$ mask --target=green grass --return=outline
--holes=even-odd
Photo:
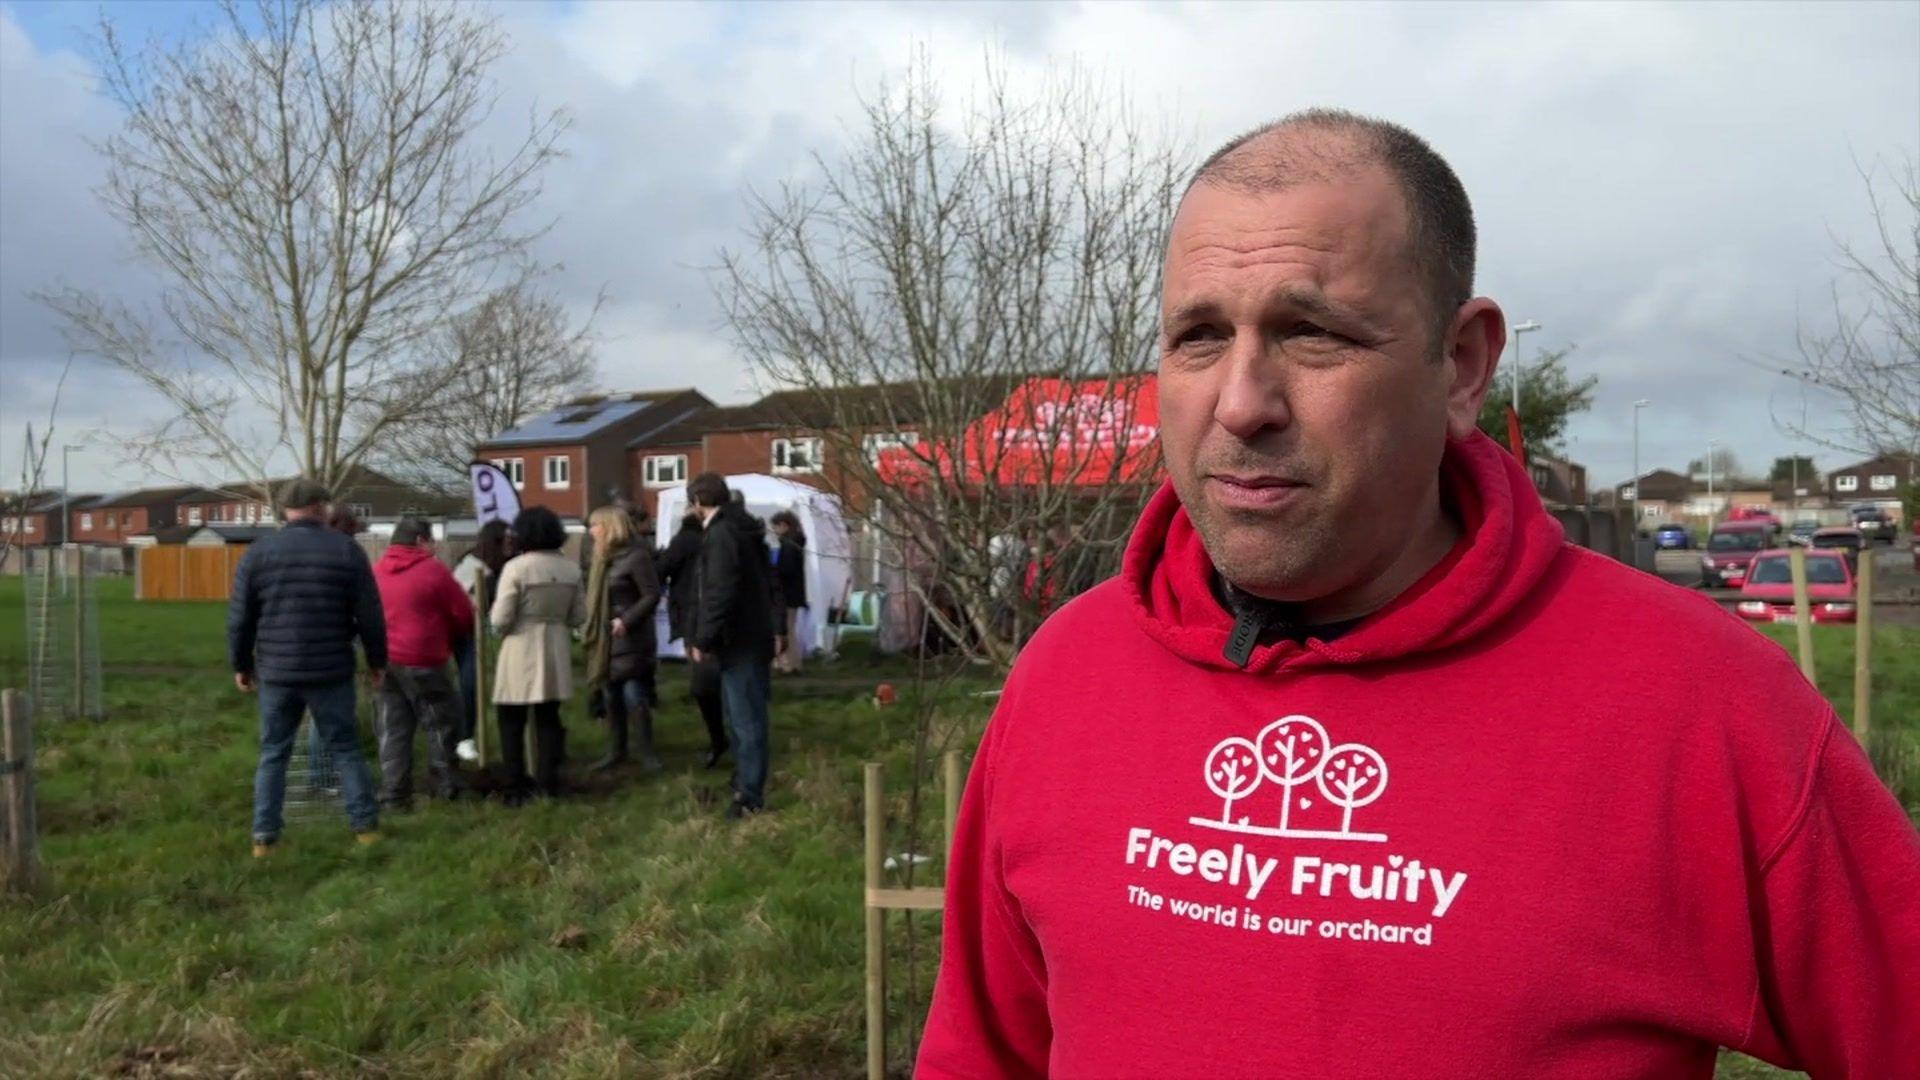
[[[725,777],[696,768],[704,739],[677,666],[662,667],[664,776],[626,778],[615,791],[510,811],[492,803],[426,804],[412,816],[387,816],[380,846],[356,850],[342,820],[295,822],[271,860],[247,857],[250,782],[258,735],[253,700],[234,692],[223,668],[223,605],[134,603],[123,579],[101,590],[108,719],[40,728],[40,813],[52,888],[40,899],[0,901],[0,1076],[246,1075],[861,1076],[864,1061],[859,762],[872,758],[889,764],[893,852],[905,847],[913,701],[877,711],[867,701],[875,682],[910,686],[908,666],[859,654],[777,685],[775,813],[730,827],[721,820]],[[1882,630],[1875,713],[1885,729],[1920,719],[1920,630]],[[906,1069],[909,1031],[923,1014],[937,948],[937,919],[916,915],[917,962],[893,966],[894,1067]],[[942,738],[969,748],[985,718],[984,677],[968,673],[929,697]],[[0,578],[0,686],[25,682],[20,581]],[[1851,630],[1818,630],[1820,685],[1851,715]],[[569,718],[573,759],[597,757],[601,738],[574,713]],[[918,850],[937,850],[938,790],[929,785]],[[1722,1077],[1790,1076],[1728,1054]],[[909,926],[893,919],[895,956],[905,956]],[[1920,805],[1909,769],[1905,798]]]

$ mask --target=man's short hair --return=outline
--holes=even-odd
[[[432,526],[426,521],[417,517],[405,517],[395,524],[390,540],[392,544],[413,546],[432,538]]]
[[[564,547],[566,540],[565,529],[557,514],[549,508],[537,506],[522,510],[510,527],[516,553],[539,551],[556,551]]]
[[[1342,110],[1319,108],[1292,113],[1231,140],[1202,162],[1187,190],[1202,182],[1233,189],[1255,192],[1280,189],[1307,182],[1324,182],[1368,163],[1382,166],[1400,187],[1408,209],[1409,253],[1427,286],[1438,337],[1444,334],[1459,306],[1472,297],[1477,241],[1471,202],[1453,169],[1424,139],[1398,124]]]
[[[717,508],[726,506],[730,499],[730,493],[724,478],[716,472],[704,472],[695,476],[688,486],[689,500],[696,505],[708,508]]]
[[[303,510],[326,504],[331,500],[331,494],[325,486],[317,481],[306,477],[298,477],[288,482],[281,490],[281,504],[284,509],[295,510]]]

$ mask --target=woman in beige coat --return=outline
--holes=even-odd
[[[504,637],[498,655],[492,699],[496,706],[504,759],[509,777],[508,804],[524,803],[529,783],[525,759],[525,732],[530,714],[535,734],[535,778],[541,791],[550,796],[559,794],[559,774],[564,742],[560,706],[572,693],[571,631],[585,622],[586,606],[579,567],[560,553],[566,535],[558,517],[549,509],[534,506],[517,516],[511,530],[517,555],[505,564],[488,619],[495,632]]]

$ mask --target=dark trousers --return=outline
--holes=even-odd
[[[525,733],[530,714],[534,728],[535,746],[534,782],[549,795],[559,794],[559,771],[564,752],[564,733],[560,717],[560,701],[549,701],[532,704],[500,704],[496,706],[502,744],[502,755],[510,783],[517,789],[524,789],[530,783],[525,758]]]
[[[275,843],[281,832],[287,768],[302,714],[311,709],[316,738],[337,768],[350,825],[356,832],[376,829],[379,817],[369,773],[359,745],[355,712],[356,692],[351,679],[334,684],[307,686],[261,683],[258,688],[261,717],[261,750],[255,778],[254,839],[262,843]]]
[[[478,720],[478,705],[475,638],[469,636],[454,645],[454,659],[458,669],[459,685],[462,707],[455,742],[474,739]]]
[[[724,724],[719,662],[710,658],[689,664],[690,693],[700,712],[708,734],[711,751],[724,752],[729,746]]]
[[[460,700],[444,667],[428,668],[390,665],[376,700],[382,774],[380,801],[386,805],[407,804],[413,793],[414,736],[417,729],[424,728],[427,736],[429,771],[435,795],[445,798],[454,794],[458,777],[454,764],[454,752],[458,739]]]
[[[769,768],[769,701],[771,678],[771,658],[754,658],[721,664],[720,679],[726,724],[732,737],[735,762],[734,784],[736,801],[751,809],[762,809]]]

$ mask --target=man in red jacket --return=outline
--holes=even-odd
[[[1166,252],[1159,394],[1169,478],[1136,526],[1121,574],[1055,612],[1018,660],[973,764],[948,880],[943,962],[919,1061],[919,1077],[1711,1077],[1719,1045],[1826,1078],[1920,1076],[1920,837],[1834,713],[1783,651],[1705,599],[1568,544],[1518,464],[1474,428],[1507,331],[1499,307],[1471,293],[1475,234],[1467,196],[1446,162],[1404,128],[1343,113],[1315,110],[1233,141],[1204,165],[1181,202]]]
[[[446,668],[456,643],[472,635],[475,617],[470,599],[448,569],[433,556],[430,525],[414,517],[397,522],[388,548],[373,568],[386,618],[389,653],[388,675],[377,699],[382,773],[381,805],[402,811],[410,808],[413,789],[413,746],[416,727],[426,727],[430,774],[435,797],[454,798],[460,793],[459,778],[454,753],[463,705]]]

